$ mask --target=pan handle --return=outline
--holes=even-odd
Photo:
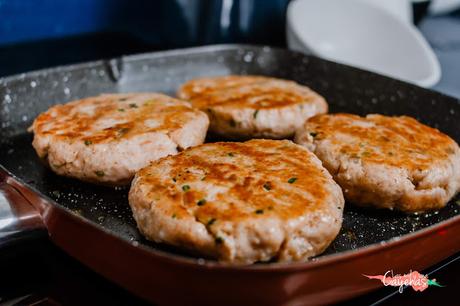
[[[21,194],[18,190],[6,182],[4,181],[0,181],[0,249],[6,247],[32,239],[42,237],[46,235],[46,230],[39,213]]]

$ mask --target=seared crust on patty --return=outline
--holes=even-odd
[[[34,133],[33,145],[40,157],[44,159],[57,174],[68,176],[87,181],[113,185],[128,184],[136,171],[145,166],[151,161],[170,154],[175,154],[180,150],[203,143],[208,128],[209,120],[203,112],[191,108],[189,103],[156,93],[129,93],[127,94],[106,94],[75,101],[62,105],[56,105],[36,118],[31,128]]]
[[[193,251],[199,254],[227,262],[247,264],[259,261],[294,261],[305,260],[323,251],[337,235],[341,226],[344,201],[341,190],[321,163],[311,152],[289,141],[263,140],[252,140],[244,143],[225,142],[205,144],[185,150],[177,155],[160,159],[137,173],[133,181],[129,195],[129,202],[139,229],[148,239],[169,244]]]
[[[305,146],[315,153],[342,188],[346,199],[356,205],[395,209],[407,212],[416,212],[442,208],[460,190],[460,152],[458,144],[448,136],[407,116],[393,117],[378,115],[369,115],[364,118],[359,116],[348,114],[319,115],[308,120],[296,134],[295,141]]]
[[[226,76],[195,79],[190,81],[181,86],[178,92],[179,97],[190,101],[192,105],[206,112],[210,118],[210,131],[229,138],[244,139],[253,137],[284,138],[293,136],[295,131],[309,117],[327,112],[328,106],[323,97],[305,86],[300,85],[292,81],[258,76]]]
[[[208,77],[202,78],[192,79],[181,86],[178,92],[178,98],[186,100],[190,100],[196,97],[211,94],[216,91],[224,89],[228,89],[234,87],[238,87],[244,85],[266,82],[273,79],[273,78],[261,76],[242,75],[242,76],[231,75],[229,76]]]

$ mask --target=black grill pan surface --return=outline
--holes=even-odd
[[[265,47],[238,45],[221,45],[122,57],[117,59],[93,62],[33,72],[0,79],[0,166],[17,179],[46,197],[54,200],[54,204],[60,206],[124,239],[145,245],[149,248],[170,252],[180,256],[188,256],[168,247],[146,241],[138,232],[127,201],[128,188],[113,188],[98,186],[55,175],[41,163],[31,145],[32,135],[26,131],[36,116],[54,104],[109,92],[128,92],[155,91],[173,95],[180,84],[194,77],[235,74],[254,74],[271,76],[293,80],[310,87],[325,97],[329,104],[331,112],[347,112],[362,115],[373,113],[389,115],[408,115],[441,130],[460,143],[460,105],[458,100],[444,95],[372,73],[286,50]],[[383,243],[460,215],[460,198],[458,194],[446,207],[436,212],[408,215],[390,211],[359,209],[347,203],[341,232],[322,256],[355,249],[377,243]]]

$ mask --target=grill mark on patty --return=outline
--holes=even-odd
[[[335,114],[331,116],[320,115],[309,119],[309,129],[314,130],[322,139],[327,138],[335,145],[340,145],[340,153],[378,164],[384,163],[396,167],[405,167],[411,170],[426,170],[438,159],[443,159],[449,156],[449,148],[453,150],[453,140],[436,129],[422,125],[412,118],[404,116],[398,117],[387,117],[379,115],[372,115],[365,118],[349,114]],[[352,142],[343,142],[340,135],[349,135],[357,140]],[[356,126],[355,121],[370,122],[375,126]],[[360,139],[366,139],[366,144],[362,147]]]
[[[264,82],[260,82],[242,85],[238,87],[226,87],[209,90],[205,93],[197,94],[190,98],[191,103],[196,107],[201,108],[223,106],[230,106],[235,108],[269,109],[276,108],[280,108],[301,103],[309,103],[317,97],[313,92],[290,81],[278,80],[269,80]]]
[[[138,107],[131,107],[132,101],[129,99],[132,95],[126,95],[123,101],[119,102],[119,95],[102,95],[97,102],[93,114],[87,114],[77,111],[83,104],[94,104],[94,99],[85,99],[63,105],[57,105],[51,108],[46,112],[39,115],[35,121],[35,133],[76,140],[87,141],[93,143],[109,142],[131,137],[140,134],[172,130],[179,129],[189,116],[197,112],[189,107],[188,103],[161,95],[156,96],[153,103],[147,94],[145,99],[141,101],[137,101]],[[120,119],[123,123],[115,123],[109,127],[95,130],[95,126],[100,120],[106,118]],[[147,127],[143,122],[153,117],[157,119],[159,114],[163,119],[158,126],[151,128]],[[173,101],[180,103],[184,105],[168,105],[168,101]],[[125,109],[120,113],[118,109]],[[181,112],[181,116],[176,115]]]
[[[321,185],[325,182],[317,179],[322,176],[321,170],[313,169],[312,164],[295,161],[302,158],[305,153],[303,149],[292,145],[282,148],[264,147],[262,143],[259,150],[240,143],[217,143],[227,151],[232,152],[235,156],[225,161],[215,162],[196,155],[202,152],[199,147],[195,148],[193,154],[189,152],[181,153],[174,157],[174,168],[168,170],[166,175],[171,177],[170,181],[164,182],[165,174],[160,175],[150,168],[141,170],[139,176],[143,178],[140,183],[151,186],[151,194],[155,193],[167,197],[182,197],[181,202],[188,208],[192,208],[194,216],[200,220],[214,218],[221,220],[231,220],[248,217],[254,217],[254,212],[259,209],[266,209],[263,215],[275,212],[286,218],[304,214],[306,210],[314,211],[317,207],[311,199],[320,202],[326,197],[327,190]],[[207,195],[203,187],[196,189],[194,185],[205,184],[221,186],[227,191],[218,194],[214,200],[206,198],[206,205],[199,206],[195,203]],[[271,189],[268,193],[263,187],[267,180],[261,178],[276,174],[279,179],[271,181]],[[285,172],[270,168],[273,160],[292,170]],[[200,176],[185,170],[190,168],[199,169],[206,173],[206,178],[203,182]],[[170,158],[167,157],[155,162],[157,168],[170,167],[167,163]],[[295,182],[295,188],[287,181],[294,176],[298,179]],[[191,189],[184,193],[180,188],[185,184],[189,185]],[[242,170],[238,163],[248,163],[250,167],[245,167],[246,171]],[[283,205],[273,200],[275,194],[279,198]],[[254,164],[268,165],[266,167],[253,167]],[[226,201],[230,202],[224,208],[220,203]],[[274,152],[261,152],[267,149],[275,149]],[[245,160],[239,160],[239,156],[244,156]],[[291,155],[291,158],[283,157],[283,155]],[[163,184],[168,187],[159,187]],[[172,178],[177,178],[175,183]],[[282,153],[281,158],[278,153]]]
[[[271,78],[259,76],[220,76],[222,77],[207,78],[204,82],[204,79],[197,79],[189,81],[183,85],[181,87],[178,94],[180,98],[187,100],[193,99],[198,96],[207,95],[220,90],[225,89],[229,89],[237,87],[244,85],[262,83],[267,81],[271,79]]]

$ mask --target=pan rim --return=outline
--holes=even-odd
[[[393,78],[374,72],[325,59],[312,54],[307,54],[297,51],[275,46],[251,44],[238,44],[225,43],[221,44],[216,44],[201,46],[184,48],[180,48],[158,51],[136,53],[123,55],[116,57],[105,58],[92,61],[79,62],[24,72],[7,76],[0,77],[0,85],[30,76],[36,76],[49,73],[66,71],[90,67],[94,68],[95,65],[104,65],[113,60],[121,60],[124,62],[132,62],[145,59],[152,59],[157,57],[174,56],[180,55],[184,53],[188,54],[192,53],[196,54],[214,51],[236,50],[243,49],[262,50],[265,48],[279,52],[286,52],[307,58],[312,58],[320,60],[339,67],[344,67],[369,74],[376,75],[391,81],[417,88],[419,90],[434,93],[443,97],[455,100],[460,104],[460,98],[451,96],[430,88],[426,88],[401,80]]]

